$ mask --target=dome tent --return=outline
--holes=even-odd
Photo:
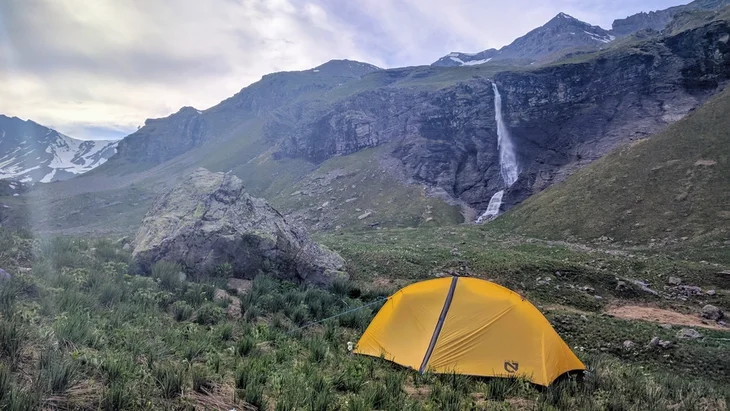
[[[559,376],[569,371],[585,370],[585,366],[575,355],[555,331],[547,320],[533,305],[511,290],[484,280],[465,277],[453,277],[428,280],[409,285],[392,295],[371,322],[354,349],[354,353],[378,357],[424,372],[449,373],[494,377],[522,377],[538,385],[548,386]]]

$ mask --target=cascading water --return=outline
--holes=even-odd
[[[498,144],[500,164],[500,173],[505,185],[505,189],[511,186],[518,180],[519,168],[517,161],[513,143],[509,132],[503,118],[501,95],[496,84],[493,81],[492,86],[494,92],[495,110],[495,118],[497,126]],[[486,211],[477,219],[477,223],[488,221],[496,217],[499,213],[505,190],[503,189],[495,193],[490,200]]]

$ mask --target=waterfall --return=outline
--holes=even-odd
[[[506,189],[514,184],[518,178],[519,170],[513,143],[508,129],[504,121],[502,113],[502,100],[497,85],[493,81],[492,86],[494,92],[495,118],[497,126],[498,144],[500,167],[500,173]],[[496,217],[499,213],[505,190],[504,189],[495,193],[490,200],[486,211],[477,219],[477,223],[488,221]]]

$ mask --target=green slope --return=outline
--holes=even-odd
[[[529,234],[552,238],[578,237],[584,239],[593,239],[605,236],[618,240],[640,242],[660,241],[705,243],[718,240],[725,241],[730,237],[730,90],[725,90],[696,111],[658,135],[622,148],[599,160],[559,184],[530,199],[497,221],[495,225]]]

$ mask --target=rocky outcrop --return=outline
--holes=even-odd
[[[233,276],[240,278],[252,278],[260,272],[295,281],[325,284],[340,276],[344,276],[342,258],[335,253],[315,243],[300,229],[290,226],[282,216],[262,199],[255,198],[246,193],[242,182],[235,176],[198,169],[179,185],[158,198],[146,216],[137,234],[133,254],[143,270],[148,271],[152,264],[162,260],[180,263],[188,272],[207,273],[225,263],[231,264]]]
[[[622,144],[646,137],[663,129],[706,101],[730,76],[730,45],[724,40],[730,32],[728,21],[717,22],[667,38],[648,40],[636,46],[613,49],[593,57],[526,71],[504,71],[490,79],[474,76],[454,85],[434,90],[399,87],[384,87],[358,93],[319,111],[311,110],[292,122],[271,118],[268,130],[277,130],[269,139],[280,139],[280,155],[305,157],[316,162],[335,156],[386,143],[394,143],[392,155],[401,162],[408,176],[419,182],[438,187],[479,210],[485,210],[492,194],[504,188],[500,174],[492,81],[496,81],[502,94],[503,112],[516,148],[521,171],[519,180],[505,194],[503,209],[513,206]]]
[[[676,16],[681,13],[696,10],[715,10],[730,5],[730,0],[696,0],[688,4],[672,7],[662,10],[638,13],[627,17],[623,19],[618,19],[613,22],[611,33],[616,36],[626,36],[642,30],[649,29],[659,31],[663,30],[672,20]]]

